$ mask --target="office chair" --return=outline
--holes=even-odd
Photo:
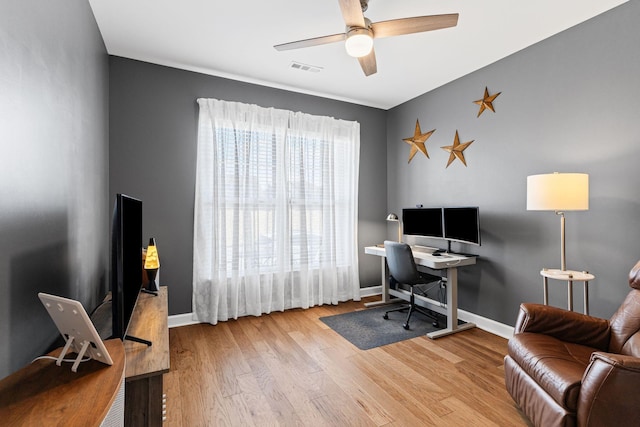
[[[441,282],[441,277],[420,272],[417,269],[411,248],[408,244],[389,241],[385,241],[384,244],[386,254],[386,258],[391,278],[391,286],[395,283],[407,285],[410,287],[410,297],[409,304],[387,311],[382,318],[388,319],[388,313],[398,311],[403,311],[408,310],[406,320],[403,326],[408,331],[410,318],[414,311],[416,311],[434,320],[433,325],[438,327],[438,320],[436,316],[419,306],[415,305],[414,286],[437,282]]]

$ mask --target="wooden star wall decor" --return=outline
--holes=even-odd
[[[440,147],[444,150],[450,153],[448,162],[446,166],[447,168],[457,157],[465,166],[467,166],[465,158],[463,152],[466,148],[474,142],[474,140],[460,144],[459,137],[457,129],[456,131],[453,145]]]
[[[408,163],[410,163],[413,158],[418,151],[420,151],[429,159],[429,155],[425,146],[426,141],[435,131],[435,129],[425,133],[422,133],[420,127],[419,120],[416,120],[416,124],[414,133],[413,137],[405,138],[402,140],[411,146],[410,155],[409,153]]]
[[[476,104],[480,106],[480,108],[477,117],[478,117],[487,109],[488,109],[495,113],[495,110],[492,103],[501,93],[501,91],[493,95],[489,95],[487,86],[485,88],[484,95],[483,99],[472,101]]]

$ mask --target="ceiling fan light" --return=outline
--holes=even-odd
[[[345,44],[346,51],[350,56],[358,58],[363,57],[369,54],[373,47],[373,39],[369,30],[363,28],[359,28],[349,31]]]

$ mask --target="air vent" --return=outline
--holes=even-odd
[[[303,71],[306,71],[316,73],[321,71],[322,67],[315,66],[301,63],[299,62],[293,61],[290,66],[291,68]]]

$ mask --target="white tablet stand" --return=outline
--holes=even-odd
[[[70,299],[43,293],[39,293],[38,295],[66,342],[65,346],[56,361],[56,365],[60,366],[65,356],[70,350],[78,354],[72,366],[72,371],[76,372],[79,364],[85,356],[109,365],[114,364],[88,315],[80,302]]]

